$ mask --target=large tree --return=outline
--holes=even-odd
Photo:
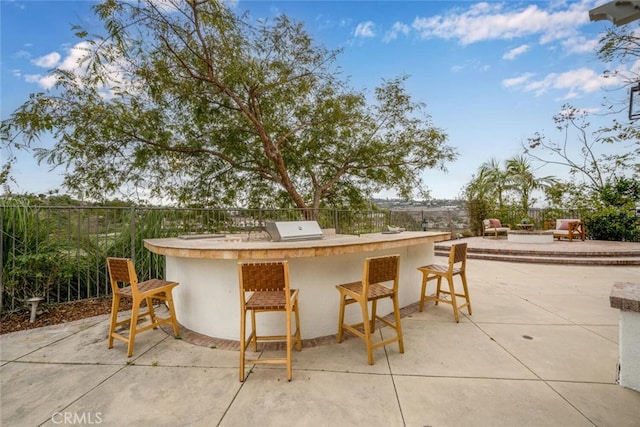
[[[625,67],[616,67],[609,71],[605,71],[605,76],[621,77],[626,85],[640,83],[640,70],[637,65],[637,61],[640,60],[640,23],[636,24],[630,24],[618,27],[614,26],[609,27],[599,40],[597,52],[598,58],[605,63],[618,63],[625,66]]]
[[[524,150],[529,157],[545,164],[552,164],[567,167],[570,174],[575,180],[585,182],[580,187],[590,192],[597,193],[601,192],[603,188],[621,178],[632,178],[637,179],[640,175],[640,127],[633,123],[623,123],[614,118],[610,125],[600,127],[594,130],[590,130],[589,112],[566,104],[558,114],[553,117],[557,130],[561,133],[558,138],[551,139],[540,133],[536,134],[527,140]],[[608,154],[601,154],[602,146],[617,144],[629,148],[620,153]]]
[[[629,182],[639,181],[640,177],[640,120],[627,120],[626,110],[630,107],[626,90],[625,99],[612,101],[605,99],[603,105],[611,119],[610,123],[592,130],[590,121],[597,113],[565,104],[559,113],[553,117],[559,136],[550,138],[538,132],[526,142],[523,150],[533,159],[546,164],[554,164],[568,168],[572,182],[559,184],[548,194],[555,203],[559,204],[565,194],[569,195],[572,206],[583,205],[593,206],[606,201],[612,188],[622,188]],[[605,63],[613,65],[610,70],[605,70],[602,76],[617,79],[623,88],[640,83],[640,33],[638,24],[629,24],[619,27],[611,26],[600,38],[596,55]],[[603,147],[617,145],[616,153],[602,155]]]
[[[220,2],[205,0],[146,2],[108,0],[94,7],[107,32],[101,36],[92,35],[82,29],[76,28],[86,50],[82,73],[56,69],[57,86],[52,92],[34,94],[1,125],[4,143],[35,148],[38,160],[67,167],[65,187],[98,198],[111,196],[124,189],[146,189],[148,194],[185,205],[291,206],[316,209],[325,206],[356,205],[378,191],[391,188],[406,197],[424,186],[419,175],[426,168],[443,167],[458,156],[446,143],[446,133],[434,127],[422,104],[415,102],[405,90],[406,75],[382,82],[370,98],[366,92],[352,89],[335,66],[338,53],[315,44],[301,25],[284,16],[252,25],[247,17],[234,14]],[[37,147],[35,141],[49,131],[56,140],[55,147]]]

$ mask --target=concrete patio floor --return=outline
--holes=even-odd
[[[639,266],[573,266],[513,263],[469,259],[467,269],[474,315],[463,315],[459,324],[454,323],[450,305],[431,306],[402,318],[406,352],[400,355],[396,344],[375,350],[375,365],[367,365],[364,343],[356,338],[293,352],[293,381],[287,382],[284,366],[255,366],[244,383],[238,382],[238,352],[195,345],[155,330],[138,335],[133,358],[126,358],[126,345],[118,341],[110,351],[106,346],[108,320],[105,315],[76,322],[0,336],[0,426],[68,425],[141,426],[418,426],[640,426],[640,393],[615,384],[618,353],[618,310],[610,308],[609,295],[614,281],[640,281]],[[391,331],[384,327],[377,331],[378,339]]]

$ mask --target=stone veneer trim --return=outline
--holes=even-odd
[[[610,303],[611,307],[626,311],[640,312],[640,283],[624,282],[615,282],[610,295]]]

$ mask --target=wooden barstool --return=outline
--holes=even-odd
[[[404,352],[398,297],[399,267],[399,255],[366,258],[364,265],[363,276],[361,281],[337,285],[337,289],[340,293],[340,300],[339,319],[337,339],[338,343],[342,342],[344,329],[348,330],[365,341],[366,345],[369,365],[374,365],[373,349],[398,341],[400,354]],[[371,335],[375,331],[376,319],[394,329],[397,334],[393,337],[374,344]],[[395,324],[376,314],[377,301],[384,298],[389,298],[393,301]],[[356,324],[344,324],[344,317],[346,305],[358,303],[361,309],[363,321]],[[386,282],[392,282],[391,288],[382,284]],[[368,306],[370,300],[372,306],[370,317]]]
[[[467,306],[468,315],[472,314],[471,304],[469,294],[466,277],[466,263],[467,243],[451,245],[450,251],[448,265],[443,265],[433,264],[417,267],[423,274],[421,296],[419,310],[422,313],[425,301],[435,301],[435,306],[440,302],[452,305],[456,322],[459,322],[459,310]],[[463,288],[463,293],[456,293],[453,278],[456,274],[461,277]],[[437,279],[437,284],[435,294],[429,295],[426,294],[428,281]],[[449,290],[445,291],[441,289],[441,284],[442,278],[446,278],[449,286]],[[461,297],[465,299],[465,302],[459,305],[456,297]],[[451,297],[448,299],[441,297],[442,294]]]
[[[178,282],[155,279],[139,282],[135,270],[132,260],[127,258],[115,258],[109,257],[107,262],[113,297],[108,342],[108,348],[112,348],[114,338],[128,343],[127,357],[131,357],[133,353],[135,338],[138,333],[151,329],[155,329],[162,324],[172,324],[175,337],[179,336],[179,332],[172,295],[172,289],[177,286]],[[132,299],[132,309],[130,317],[117,322],[120,301],[124,298]],[[153,299],[165,301],[169,310],[171,317],[163,318],[156,316],[153,306]],[[129,333],[128,337],[115,332],[116,327],[129,323]],[[138,327],[138,320],[148,315],[151,323]],[[142,301],[146,301],[147,311],[140,312]],[[128,286],[120,287],[120,283]]]
[[[298,352],[302,349],[299,314],[298,296],[299,289],[290,289],[288,261],[278,261],[274,262],[258,262],[238,263],[241,311],[240,340],[240,367],[239,376],[240,382],[244,381],[245,376],[244,372],[246,363],[261,364],[286,364],[288,381],[292,379],[292,350],[294,338]],[[256,312],[279,312],[286,313],[286,335],[261,336],[257,334],[256,323]],[[246,359],[246,347],[253,343],[253,349],[256,353],[258,341],[281,341],[286,339],[286,358],[270,358]],[[251,312],[251,334],[246,338],[246,313]],[[292,333],[292,313],[294,314],[296,331]]]

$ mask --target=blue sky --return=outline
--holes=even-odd
[[[424,178],[434,198],[456,198],[481,163],[494,157],[503,160],[520,153],[522,144],[537,131],[558,140],[552,119],[565,102],[598,113],[604,95],[626,100],[626,93],[618,81],[600,77],[607,66],[594,55],[598,38],[611,23],[607,21],[589,22],[588,11],[606,1],[502,1],[480,2],[456,1],[240,1],[231,4],[238,13],[248,9],[251,19],[272,18],[281,12],[304,23],[307,30],[317,42],[331,49],[340,48],[344,51],[337,61],[354,87],[371,90],[383,80],[406,74],[410,76],[406,87],[415,100],[424,102],[435,126],[445,131],[460,154],[458,161],[448,165],[449,172],[425,171]],[[51,84],[46,72],[53,67],[73,68],[78,50],[70,25],[79,24],[99,30],[99,23],[91,12],[92,1],[38,1],[0,0],[1,34],[1,118],[6,119],[31,93],[46,90]],[[45,192],[60,187],[62,170],[50,170],[47,164],[38,166],[26,152],[19,155],[14,175],[18,184],[11,187],[14,192]],[[564,177],[565,170],[546,166],[537,174]],[[611,122],[610,116],[600,119],[594,116],[593,124]],[[52,140],[43,137],[41,145],[53,144]],[[640,70],[640,63],[625,66]]]

